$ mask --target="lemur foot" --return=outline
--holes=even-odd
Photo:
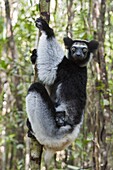
[[[32,51],[32,55],[30,56],[32,64],[35,64],[36,63],[37,55],[37,49],[35,49]]]
[[[47,35],[48,38],[53,37],[54,37],[54,33],[52,28],[50,28],[47,22],[41,17],[40,17],[36,19],[35,23],[37,28],[39,28],[39,30],[44,31]]]

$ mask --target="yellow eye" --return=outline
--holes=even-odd
[[[88,49],[86,48],[81,49],[83,50],[83,54],[84,53],[88,52]]]

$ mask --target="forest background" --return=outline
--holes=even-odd
[[[73,0],[51,0],[50,9],[50,25],[55,31],[56,36],[63,49],[64,48],[63,41],[63,37],[68,35],[74,39],[85,39],[90,40],[95,39],[99,41],[99,49],[94,58],[88,66],[87,102],[84,121],[79,136],[67,150],[57,153],[57,154],[51,165],[51,169],[55,169],[86,170],[113,170],[113,91],[113,0],[79,0],[81,1]],[[34,21],[37,16],[39,16],[39,2],[35,0],[1,0],[0,3],[0,170],[28,170],[30,165],[29,157],[30,149],[29,142],[27,135],[26,118],[27,118],[25,106],[25,99],[29,85],[34,81],[34,71],[30,59],[31,52],[37,45],[38,32],[35,26]],[[42,166],[43,168],[43,161]]]

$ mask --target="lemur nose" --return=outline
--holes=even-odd
[[[76,56],[79,57],[82,55],[79,53],[77,53]]]

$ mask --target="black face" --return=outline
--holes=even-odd
[[[92,55],[98,48],[99,43],[97,41],[93,40],[89,41],[85,40],[72,40],[71,38],[67,37],[64,38],[64,43],[66,48],[68,51],[68,57],[69,59],[74,61],[74,62],[80,66],[86,66],[89,60],[90,60],[90,56],[92,56]]]
[[[71,47],[70,49],[72,58],[76,61],[79,60],[84,60],[87,56],[88,51],[88,47],[87,44],[80,42],[74,42]]]

